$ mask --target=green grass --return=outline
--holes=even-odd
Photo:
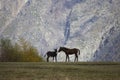
[[[87,62],[71,63],[53,63],[41,62],[43,63],[35,62],[23,62],[25,63],[19,62],[1,62],[0,65],[0,80],[120,80],[120,63],[111,63],[93,62]]]

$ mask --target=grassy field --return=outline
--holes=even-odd
[[[46,62],[40,63],[34,62],[36,63],[30,62],[23,62],[25,63],[19,62],[15,62],[9,63],[11,62],[2,63],[1,61],[0,66],[0,80],[120,80],[120,63],[97,63],[89,62],[70,63],[48,63]]]

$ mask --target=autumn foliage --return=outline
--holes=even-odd
[[[37,49],[34,47],[32,45],[22,38],[16,43],[12,43],[10,39],[1,39],[0,42],[0,61],[3,62],[39,62],[43,61],[42,57],[39,55]]]

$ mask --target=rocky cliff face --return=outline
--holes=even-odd
[[[120,61],[120,27],[118,24],[117,26],[118,23],[115,24],[117,25],[114,26],[108,31],[104,34],[100,43],[99,47],[96,51],[94,55],[94,59],[92,60],[97,61],[112,61],[117,62],[115,61]]]
[[[52,50],[61,46],[65,46],[70,48],[74,48],[75,47],[80,49],[81,50],[81,54],[79,57],[79,61],[102,61],[100,60],[109,61],[120,61],[119,59],[120,55],[119,51],[120,49],[120,33],[119,29],[120,25],[120,18],[119,20],[120,14],[120,8],[119,10],[120,5],[120,1],[118,0],[1,0],[0,3],[0,36],[3,37],[8,37],[15,41],[17,41],[19,37],[23,37],[24,38],[30,42],[39,50],[40,54],[40,55],[44,55],[48,50]],[[61,53],[58,53],[58,59],[59,61],[63,61],[65,59],[65,55],[62,51]],[[70,56],[72,61],[74,58],[74,56]]]

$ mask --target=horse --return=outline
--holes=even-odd
[[[47,59],[46,57],[47,61],[48,63],[49,61],[49,57],[53,57],[53,61],[55,57],[55,61],[57,62],[57,49],[54,49],[54,51],[48,51],[44,57],[47,55]]]
[[[77,61],[78,63],[78,54],[77,54],[78,52],[80,56],[80,50],[76,48],[71,49],[64,47],[60,47],[58,51],[59,52],[63,51],[66,55],[66,63],[67,61],[67,57],[68,59],[68,63],[69,61],[69,55],[75,54],[75,57],[74,62]]]

